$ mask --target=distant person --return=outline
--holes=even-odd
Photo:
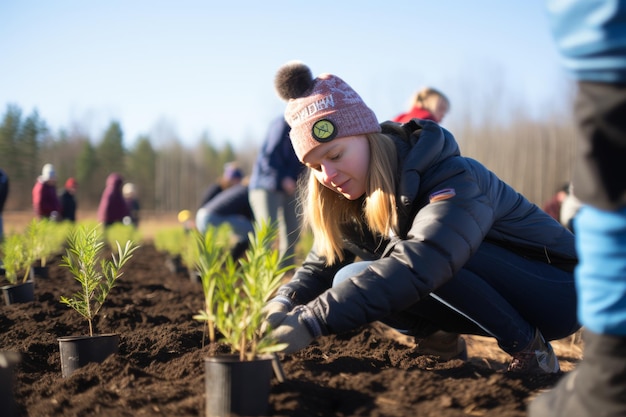
[[[101,197],[97,212],[98,221],[106,227],[118,222],[123,223],[125,218],[130,216],[130,211],[127,205],[122,192],[123,184],[123,179],[121,175],[117,173],[112,173],[107,176],[105,187]]]
[[[560,221],[561,206],[563,202],[566,198],[569,192],[569,183],[565,183],[564,185],[560,187],[552,197],[547,201],[543,204],[542,209],[548,214],[556,220]]]
[[[201,198],[199,208],[200,208],[221,192],[232,186],[240,183],[243,177],[243,173],[234,162],[230,162],[225,165],[223,173],[217,181],[209,186],[204,192]]]
[[[77,203],[75,194],[77,189],[77,184],[76,180],[72,176],[66,180],[63,191],[59,198],[61,206],[61,219],[66,220],[72,222],[76,222],[76,217]]]
[[[232,186],[218,194],[197,211],[196,218],[196,226],[199,232],[204,234],[209,226],[218,227],[224,223],[230,224],[235,239],[235,243],[231,249],[231,254],[234,260],[242,256],[248,247],[249,239],[248,234],[253,231],[254,215],[249,203],[247,183],[243,182]]]
[[[573,186],[572,182],[568,186],[568,190],[567,194],[565,198],[562,202],[560,209],[559,217],[561,224],[568,228],[570,231],[574,232],[574,219],[581,207],[582,203],[574,193]]]
[[[299,222],[296,210],[296,194],[298,178],[305,168],[297,158],[289,137],[290,128],[282,115],[272,121],[252,170],[249,186],[249,197],[256,221],[264,220],[278,224],[279,253],[284,257],[285,265],[293,265],[295,248],[300,232]]]
[[[125,221],[125,224],[130,224],[136,227],[140,226],[139,225],[140,215],[140,204],[137,193],[136,186],[132,183],[125,183],[122,189],[123,196],[130,213],[128,221]]]
[[[577,250],[580,261],[575,276],[578,299],[578,316],[583,328],[583,359],[574,370],[566,374],[553,389],[537,397],[528,407],[528,417],[626,417],[626,0],[549,0],[547,4],[549,21],[563,65],[574,77],[577,89],[574,107],[578,142],[573,179],[573,194],[583,203],[574,219],[574,226]]]
[[[8,196],[9,190],[9,178],[5,171],[0,168],[0,243],[4,240],[3,227],[3,212],[6,200]]]
[[[41,175],[37,179],[32,191],[32,201],[35,214],[39,219],[44,219],[57,220],[61,209],[61,206],[57,195],[56,184],[56,172],[54,166],[48,163],[43,166]]]
[[[430,87],[425,87],[416,92],[411,102],[410,109],[406,112],[399,114],[392,120],[396,122],[405,123],[415,118],[420,119],[431,120],[441,124],[443,119],[450,109],[450,103],[448,98],[440,91]]]

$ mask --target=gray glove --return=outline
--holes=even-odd
[[[322,330],[319,321],[315,316],[311,308],[305,305],[299,305],[286,315],[277,328],[270,333],[269,337],[277,343],[283,343],[288,346],[281,352],[289,354],[293,353],[302,349],[309,345],[314,339],[322,335]]]
[[[265,319],[261,327],[261,333],[264,334],[269,329],[275,329],[284,319],[293,306],[292,302],[287,296],[279,295],[272,299],[263,307],[262,312],[265,318]]]

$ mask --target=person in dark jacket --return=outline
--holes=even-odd
[[[305,223],[315,235],[313,246],[300,268],[265,306],[266,325],[273,329],[269,337],[287,346],[283,353],[293,353],[307,346],[318,336],[341,333],[378,320],[410,335],[434,350],[463,353],[459,333],[494,337],[501,349],[512,356],[509,371],[529,373],[559,373],[559,363],[549,341],[569,336],[578,330],[573,270],[577,262],[573,234],[475,160],[463,157],[452,134],[433,121],[414,119],[405,124],[390,122],[379,124],[375,115],[349,85],[333,74],[323,74],[314,79],[308,66],[292,61],[279,69],[274,80],[280,96],[288,101],[284,116],[291,127],[291,140],[298,158],[309,168],[308,185],[301,194]]]
[[[72,176],[65,181],[64,190],[60,196],[59,199],[61,206],[61,219],[72,222],[76,222],[76,217],[77,203],[75,194],[77,188],[77,184],[76,180]]]
[[[130,211],[127,205],[122,192],[123,184],[123,179],[121,175],[117,173],[110,173],[106,180],[105,188],[101,196],[97,212],[97,220],[106,227],[118,222],[123,223],[125,218],[130,218]]]
[[[247,180],[235,185],[234,185],[223,191],[213,198],[198,210],[196,217],[196,226],[199,232],[204,234],[209,226],[219,227],[222,223],[227,223],[231,226],[234,237],[235,243],[231,249],[231,254],[233,259],[237,259],[242,256],[248,247],[249,241],[248,234],[253,231],[254,215],[249,203]]]
[[[284,265],[293,265],[295,249],[300,233],[296,207],[296,196],[297,182],[305,167],[299,161],[293,149],[289,136],[290,129],[282,115],[271,122],[266,136],[260,151],[253,166],[249,184],[249,197],[255,216],[258,221],[264,220],[278,224],[278,237],[279,251],[284,260]]]
[[[241,182],[243,177],[243,172],[240,170],[235,162],[230,162],[225,164],[223,173],[216,182],[208,186],[202,195],[198,209],[201,208],[217,195],[228,188]]]
[[[0,168],[0,243],[4,240],[3,224],[3,220],[2,216],[6,200],[8,196],[9,190],[9,178],[5,171]]]
[[[528,417],[626,417],[626,63],[626,0],[549,0],[547,4],[552,33],[564,67],[573,75],[577,86],[574,111],[577,127],[578,151],[574,170],[572,194],[582,203],[573,220],[580,263],[576,270],[579,319],[583,326],[583,358],[576,368],[561,379],[554,389],[536,398],[528,407]]]

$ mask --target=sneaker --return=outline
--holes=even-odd
[[[538,329],[536,329],[534,338],[526,349],[512,355],[513,358],[508,367],[508,371],[513,372],[532,374],[545,374],[558,373],[560,370],[558,360],[549,342],[546,342]]]
[[[427,337],[417,341],[417,349],[419,353],[426,355],[431,355],[438,356],[441,360],[446,361],[454,359],[460,359],[466,362],[468,358],[466,342],[459,334],[442,331],[437,331]]]

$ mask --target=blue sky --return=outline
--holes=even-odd
[[[151,135],[156,141],[174,138],[191,145],[205,132],[216,145],[229,141],[239,148],[259,144],[270,120],[285,109],[273,88],[273,75],[283,63],[297,58],[310,66],[314,74],[329,72],[344,78],[383,121],[404,110],[413,91],[427,84],[448,93],[453,108],[443,125],[460,121],[464,117],[486,118],[487,101],[495,100],[499,109],[521,106],[540,115],[560,97],[563,76],[549,31],[543,0],[510,1],[494,0],[389,0],[377,2],[347,0],[289,1],[232,0],[228,2],[191,0],[167,1],[3,0],[0,4],[0,113],[5,114],[7,104],[17,104],[27,116],[35,109],[53,131],[78,129],[98,140],[112,119],[120,122],[129,147],[141,133]]]

